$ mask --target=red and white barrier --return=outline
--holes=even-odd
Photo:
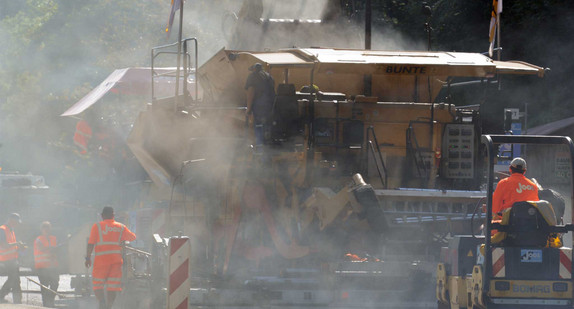
[[[189,308],[190,282],[190,263],[191,247],[189,238],[185,237],[173,237],[169,239],[169,253],[170,251],[169,264],[168,293],[167,298],[167,309],[185,309]]]
[[[571,279],[572,277],[572,249],[568,248],[561,248],[560,251],[560,261],[559,274],[560,278],[565,279]]]
[[[492,251],[492,266],[493,276],[496,277],[505,277],[505,260],[504,249],[502,248],[494,248]]]

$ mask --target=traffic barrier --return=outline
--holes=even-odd
[[[571,279],[572,277],[572,249],[570,248],[561,248],[560,251],[560,261],[559,274],[560,278],[565,279]]]
[[[189,238],[185,237],[172,237],[169,241],[169,251],[170,255],[169,260],[169,273],[168,282],[167,309],[187,309],[188,307],[190,291],[190,263],[191,247]]]
[[[492,251],[492,266],[493,276],[496,277],[505,277],[505,258],[504,249],[502,248],[494,248]]]

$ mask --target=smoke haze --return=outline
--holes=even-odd
[[[133,206],[166,208],[174,199],[173,214],[177,221],[169,229],[175,234],[183,224],[185,234],[195,234],[194,245],[204,245],[208,236],[201,234],[197,225],[185,224],[184,217],[223,215],[223,221],[231,222],[234,208],[217,209],[213,198],[230,199],[241,184],[222,184],[217,180],[234,171],[221,162],[232,163],[235,154],[250,151],[240,144],[245,133],[243,110],[224,120],[212,114],[209,122],[192,122],[187,126],[164,122],[149,126],[142,133],[140,142],[145,145],[146,137],[158,139],[158,145],[147,145],[175,179],[166,179],[166,189],[157,200],[149,201],[143,197],[150,191],[147,173],[125,144],[140,111],[146,110],[151,99],[148,93],[135,95],[116,93],[107,94],[98,104],[79,116],[91,123],[94,132],[92,150],[86,155],[81,154],[73,139],[77,118],[58,116],[118,68],[150,66],[150,48],[176,42],[179,19],[178,11],[169,39],[164,31],[170,11],[168,0],[123,1],[61,0],[30,0],[26,1],[3,1],[0,5],[0,140],[0,165],[2,173],[15,172],[44,176],[49,189],[29,189],[18,195],[3,193],[0,203],[0,223],[12,210],[21,212],[25,221],[22,239],[30,243],[38,233],[40,221],[50,220],[61,237],[97,220],[102,207],[111,203],[126,220],[125,211]],[[364,19],[359,11],[352,16],[328,6],[342,1],[316,0],[277,1],[273,0],[194,0],[185,2],[183,38],[196,37],[199,42],[199,66],[222,48],[245,50],[271,50],[294,47],[364,48]],[[571,90],[571,80],[558,80],[551,76],[542,93],[535,88],[517,88],[488,97],[498,109],[539,99],[548,100],[561,111],[572,109],[567,90],[553,95],[554,85]],[[372,48],[384,50],[427,50],[427,39],[405,36],[375,15],[379,22],[373,25]],[[563,44],[547,62],[539,64],[561,71],[573,69],[569,58],[573,40],[564,40]],[[343,239],[358,245],[352,229],[328,231],[325,246]],[[533,102],[528,109],[544,115],[543,120],[555,120],[558,114],[567,115]],[[260,217],[254,225],[263,230],[262,237],[267,245],[272,242]],[[509,47],[509,53],[522,60],[528,60],[528,52],[521,53],[518,47]],[[499,125],[502,112],[490,115],[492,127]],[[572,13],[558,23],[564,27],[571,24]],[[200,163],[183,166],[182,161],[207,159]],[[211,134],[217,143],[205,143],[206,134]],[[422,20],[413,21],[423,34]],[[245,223],[244,233],[249,234],[253,228]],[[465,95],[485,98],[476,91]],[[191,194],[199,197],[193,201],[185,200]],[[332,252],[332,259],[338,259],[340,252]],[[548,33],[537,33],[537,37],[545,37]],[[165,66],[175,66],[175,62],[166,62]],[[96,143],[96,137],[106,141]]]

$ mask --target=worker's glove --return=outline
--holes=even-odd
[[[88,268],[92,266],[92,264],[91,257],[86,256],[85,259],[85,267]]]

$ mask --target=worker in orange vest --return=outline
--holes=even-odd
[[[16,213],[11,213],[5,225],[0,226],[0,261],[3,265],[8,278],[0,290],[0,302],[7,302],[4,297],[12,291],[13,303],[17,304],[21,304],[22,297],[22,293],[20,285],[20,279],[18,259],[18,251],[25,247],[16,240],[14,229],[20,225],[21,221],[20,215]]]
[[[538,186],[524,175],[527,169],[527,163],[523,158],[517,157],[511,161],[509,168],[510,176],[499,181],[492,198],[493,216],[496,219],[502,215],[502,211],[508,208],[511,208],[515,202],[528,201],[538,201]]]
[[[37,271],[39,280],[42,285],[41,290],[43,306],[53,308],[55,307],[54,300],[56,296],[54,292],[57,291],[59,284],[58,261],[55,252],[57,245],[57,240],[55,236],[51,234],[51,226],[50,222],[46,221],[41,224],[41,235],[37,237],[34,243],[34,251],[35,267]],[[46,287],[53,291],[50,291],[44,287]]]
[[[73,138],[74,142],[80,149],[79,154],[87,154],[88,150],[88,143],[92,137],[92,129],[88,123],[88,122],[84,120],[80,120],[77,124],[75,133]]]
[[[108,206],[103,208],[101,215],[103,221],[93,225],[90,233],[85,260],[85,266],[88,267],[92,266],[91,255],[95,248],[95,256],[93,264],[92,278],[94,292],[98,300],[100,309],[107,308],[111,308],[118,292],[122,290],[122,266],[123,262],[122,253],[122,244],[126,241],[132,241],[136,239],[136,235],[132,232],[124,225],[114,220],[114,209]],[[104,296],[104,287],[107,286],[107,297]]]

